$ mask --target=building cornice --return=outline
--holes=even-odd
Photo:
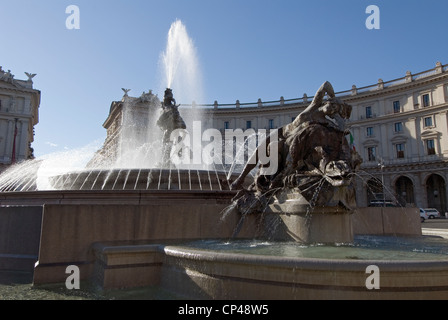
[[[436,170],[445,170],[448,166],[448,159],[444,158],[440,156],[433,156],[436,158],[433,160],[419,161],[411,162],[403,160],[395,162],[388,162],[383,168],[383,174],[401,174],[404,172],[430,172]],[[361,166],[361,170],[358,174],[362,176],[381,175],[382,171],[378,164],[374,163],[370,165],[367,163]]]
[[[227,114],[236,116],[236,114],[241,115],[254,115],[254,113],[274,113],[272,112],[278,113],[282,113],[293,112],[297,113],[298,111],[307,107],[310,103],[301,103],[303,104],[293,103],[295,104],[290,104],[282,106],[257,107],[234,108],[202,109],[205,113],[220,115],[225,115]]]
[[[40,91],[31,87],[28,87],[23,84],[18,84],[19,81],[22,82],[27,83],[25,82],[20,80],[14,80],[14,82],[9,82],[2,80],[0,80],[0,89],[8,91],[22,92],[31,93],[39,93],[40,95]]]
[[[109,114],[107,118],[103,124],[103,127],[107,129],[116,118],[117,116],[121,111],[123,106],[123,102],[121,101],[113,101],[111,104],[110,110]]]
[[[374,90],[367,92],[357,94],[352,96],[350,95],[339,97],[348,102],[356,102],[362,100],[367,100],[374,97],[379,96],[383,97],[390,95],[395,95],[400,92],[410,91],[410,90],[428,85],[434,83],[442,82],[444,80],[448,79],[448,72],[431,76],[427,77],[429,78],[424,78],[407,83],[396,85],[382,89]]]
[[[352,87],[352,89],[335,93],[337,97],[349,103],[357,103],[355,102],[371,99],[381,96],[382,97],[396,94],[443,81],[448,79],[448,65],[442,65],[438,62],[436,67],[413,75],[409,71],[405,77],[404,77],[385,82],[380,79],[378,83],[360,88]],[[274,112],[296,111],[307,106],[311,103],[313,96],[305,96],[302,98],[298,98],[286,100],[270,101],[264,102],[260,101],[252,103],[219,104],[216,102],[212,105],[199,105],[205,113],[209,113],[219,115],[234,114],[238,115],[265,112],[267,113]],[[191,105],[182,105],[187,106],[191,107]]]

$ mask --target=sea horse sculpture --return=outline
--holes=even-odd
[[[349,144],[346,137],[349,133],[346,127],[346,121],[351,115],[352,107],[336,97],[332,85],[326,81],[319,89],[310,105],[296,117],[294,121],[278,130],[278,139],[272,141],[271,135],[257,148],[267,148],[266,152],[273,150],[278,150],[278,168],[274,175],[262,175],[261,164],[252,184],[247,190],[241,188],[247,175],[257,164],[259,149],[256,150],[238,178],[232,183],[231,188],[237,190],[242,189],[238,194],[234,199],[240,211],[246,211],[261,212],[268,203],[271,196],[287,188],[299,193],[313,206],[322,206],[336,203],[350,210],[355,206],[355,195],[352,180],[353,173],[358,169],[363,160],[359,155]],[[277,144],[276,148],[272,148],[273,143]],[[329,99],[324,99],[326,94]]]

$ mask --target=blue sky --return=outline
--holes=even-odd
[[[63,150],[79,148],[96,141],[103,143],[106,133],[102,125],[107,116],[112,101],[121,99],[123,86],[132,89],[130,95],[139,96],[142,92],[151,89],[161,97],[160,55],[165,49],[168,30],[175,19],[181,19],[195,45],[202,73],[204,100],[197,103],[233,103],[238,99],[242,102],[255,102],[259,98],[265,101],[300,97],[305,93],[311,96],[324,81],[329,80],[337,91],[349,90],[354,83],[359,87],[374,84],[380,77],[385,81],[404,76],[407,70],[415,73],[433,68],[437,61],[448,64],[447,18],[448,2],[437,0],[418,1],[414,0],[316,0],[312,1],[290,0],[166,0],[162,1],[140,0],[69,0],[0,0],[0,12],[2,19],[0,57],[0,65],[6,70],[10,69],[17,79],[26,79],[24,72],[38,73],[34,80],[34,86],[41,91],[40,121],[35,130],[34,155],[39,156]],[[377,5],[380,10],[380,30],[368,30],[364,24],[369,15],[365,12],[368,5]],[[66,8],[70,5],[77,5],[80,10],[80,30],[66,29]]]

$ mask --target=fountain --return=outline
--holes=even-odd
[[[259,148],[265,148],[267,152],[278,152],[278,167],[275,173],[268,175],[263,173],[262,165],[250,190],[246,190],[236,197],[236,205],[242,215],[259,211],[263,213],[274,213],[274,218],[281,218],[287,227],[287,234],[281,235],[281,240],[293,239],[302,243],[348,243],[353,241],[350,215],[356,207],[355,193],[352,178],[362,161],[358,153],[349,147],[346,137],[349,132],[345,126],[345,120],[349,119],[352,108],[335,97],[333,86],[327,81],[319,89],[310,105],[290,124],[279,129],[279,138],[272,141],[270,136]],[[232,185],[234,189],[239,188],[247,175],[254,167],[257,162],[253,161],[246,166],[241,174]],[[328,101],[323,101],[326,93],[329,97]],[[259,149],[252,157],[258,157]]]
[[[35,286],[54,283],[65,284],[68,266],[78,266],[81,278],[104,289],[154,286],[193,299],[446,299],[448,295],[448,253],[445,239],[422,237],[419,215],[415,209],[381,208],[381,227],[389,226],[395,234],[406,234],[406,237],[362,235],[355,231],[355,224],[363,223],[371,229],[379,224],[377,215],[363,213],[357,208],[353,188],[353,178],[362,161],[358,154],[347,144],[346,120],[350,117],[351,106],[336,98],[331,84],[327,81],[318,90],[312,102],[293,122],[274,132],[260,144],[241,172],[229,172],[176,166],[171,159],[176,141],[171,139],[171,132],[188,129],[175,100],[171,86],[177,68],[171,67],[159,118],[152,122],[159,131],[159,141],[144,144],[148,149],[137,154],[147,155],[149,166],[130,164],[121,157],[119,162],[109,161],[105,167],[91,166],[78,170],[49,174],[43,188],[39,170],[46,160],[32,160],[15,166],[0,176],[0,226],[7,225],[9,229],[2,228],[0,247],[7,254],[0,264],[19,270],[33,269]],[[125,98],[112,109],[159,102],[149,93],[133,100],[125,92]],[[276,155],[277,165],[258,161],[266,154]],[[417,229],[400,231],[404,220]],[[247,182],[247,175],[256,168],[257,173],[252,181]],[[181,30],[185,36],[185,30],[177,20],[173,30]],[[179,37],[170,33],[170,39]],[[20,243],[19,248],[10,243]]]

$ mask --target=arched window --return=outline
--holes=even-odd
[[[397,200],[398,201],[400,205],[405,206],[408,204],[413,204],[415,203],[414,196],[414,186],[412,180],[404,176],[400,176],[396,181],[395,185],[395,189]]]

